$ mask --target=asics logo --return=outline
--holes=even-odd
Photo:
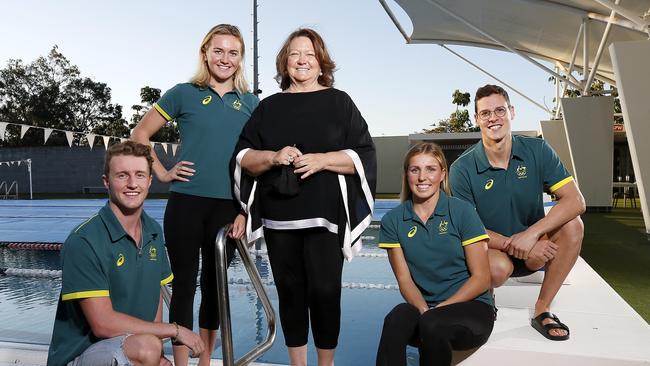
[[[411,238],[415,235],[417,231],[417,227],[415,226],[413,226],[410,230],[407,235],[410,239]]]

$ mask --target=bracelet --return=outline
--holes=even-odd
[[[177,323],[176,322],[170,323],[175,326],[176,331],[175,336],[171,337],[171,341],[174,343],[176,342],[179,335],[179,327]]]

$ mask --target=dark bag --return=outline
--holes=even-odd
[[[284,165],[280,167],[280,172],[272,182],[271,185],[274,192],[284,196],[292,197],[297,195],[300,191],[299,180],[298,176],[294,173],[294,169],[295,169],[293,165]]]

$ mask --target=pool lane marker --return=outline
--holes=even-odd
[[[3,276],[28,277],[45,278],[57,279],[61,277],[62,270],[29,269],[11,268],[0,268],[0,275]],[[342,282],[341,288],[358,289],[369,289],[392,290],[398,290],[399,286],[396,284],[370,283],[346,282]],[[227,281],[231,285],[244,285],[248,286],[252,284],[250,279],[240,278],[239,279],[231,278]],[[274,281],[270,279],[262,280],[263,285],[268,286],[273,286],[275,285]]]

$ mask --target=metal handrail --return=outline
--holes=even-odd
[[[237,240],[237,247],[244,266],[249,276],[258,296],[262,303],[267,318],[268,326],[266,340],[254,348],[239,359],[234,361],[230,312],[227,277],[227,264],[226,245],[227,233],[230,231],[231,225],[227,225],[219,231],[215,244],[215,255],[217,271],[217,286],[221,325],[223,366],[236,366],[247,365],[255,360],[270,348],[275,340],[276,330],[275,313],[258,271],[251,258],[245,243],[241,240]]]
[[[251,280],[253,286],[264,308],[268,324],[266,340],[248,352],[238,360],[234,361],[229,297],[227,277],[227,257],[226,252],[227,234],[231,229],[230,223],[220,230],[215,241],[215,250],[217,290],[217,298],[219,307],[221,324],[221,342],[223,361],[223,366],[237,366],[248,365],[269,349],[275,341],[276,331],[275,313],[258,271],[251,258],[245,243],[241,240],[237,240],[237,247],[243,264]],[[161,286],[164,302],[169,306],[171,299],[171,292],[168,285]]]

